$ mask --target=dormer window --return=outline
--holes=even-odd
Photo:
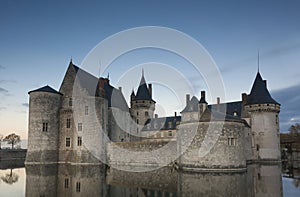
[[[239,114],[236,112],[237,111],[233,112],[233,116],[237,116]]]

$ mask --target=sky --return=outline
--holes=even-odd
[[[249,93],[257,72],[257,54],[259,49],[260,57],[260,72],[263,78],[268,80],[268,87],[274,99],[281,103],[280,124],[280,132],[286,132],[290,125],[300,121],[300,71],[299,67],[300,47],[300,1],[293,0],[214,1],[175,1],[146,0],[106,1],[86,1],[78,0],[66,1],[0,0],[0,134],[6,135],[13,132],[20,134],[23,139],[27,139],[28,115],[28,91],[47,85],[58,90],[71,58],[74,64],[80,66],[87,56],[101,41],[119,32],[132,28],[147,26],[167,27],[182,32],[199,42],[211,56],[220,72],[227,96],[220,101],[231,101],[240,100],[243,92]],[[185,93],[182,89],[179,94],[175,93],[163,83],[159,83],[156,78],[160,73],[162,77],[170,78],[169,83],[173,83],[176,87],[182,83],[167,72],[151,72],[153,66],[148,62],[159,62],[171,70],[183,75],[192,85],[198,97],[201,89],[206,89],[205,78],[194,74],[193,66],[182,58],[177,55],[167,51],[146,48],[129,52],[116,59],[102,74],[106,76],[109,72],[111,84],[117,87],[121,84],[125,86],[122,90],[126,99],[128,99],[132,89],[136,91],[141,75],[141,68],[145,68],[145,77],[148,82],[153,82],[153,96],[156,101],[159,115],[169,115],[182,110]],[[124,84],[125,78],[130,78],[129,85]],[[215,103],[215,98],[208,98],[209,103]],[[133,71],[131,77],[127,75],[129,70]]]

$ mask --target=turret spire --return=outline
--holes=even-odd
[[[260,63],[260,59],[259,48],[258,50],[258,72],[259,74]]]

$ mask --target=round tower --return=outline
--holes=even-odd
[[[137,124],[138,125],[142,127],[146,122],[149,118],[153,118],[154,115],[155,105],[156,102],[152,99],[152,84],[147,85],[147,84],[144,77],[144,73],[142,73],[142,76],[139,87],[137,91],[136,96],[133,91],[131,95],[131,100],[130,104],[131,104],[130,112],[133,119]],[[137,129],[137,133],[139,133],[139,129]]]
[[[58,92],[52,88],[48,86],[43,87],[29,92],[29,114],[28,137],[28,147],[26,160],[26,164],[35,163],[56,163],[58,158],[58,148],[59,126],[59,112],[61,105],[62,98],[62,94]]]
[[[280,147],[279,118],[278,117],[280,110],[280,104],[275,101],[271,96],[267,88],[266,80],[263,80],[259,72],[258,72],[252,88],[250,95],[247,96],[247,102],[245,108],[248,112],[250,116],[250,120],[252,139],[252,159],[260,161],[277,161],[281,160]]]

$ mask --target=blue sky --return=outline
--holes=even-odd
[[[281,119],[281,131],[286,131],[289,125],[300,121],[299,103],[300,75],[299,63],[300,51],[300,1],[285,0],[225,1],[150,1],[146,0],[118,1],[31,1],[1,0],[0,5],[0,107],[0,133],[5,135],[12,132],[20,133],[23,138],[27,138],[28,100],[28,91],[48,84],[58,90],[71,56],[75,64],[80,65],[87,54],[101,41],[111,35],[130,28],[145,26],[162,26],[172,28],[183,32],[194,38],[203,45],[215,61],[222,75],[226,91],[226,98],[220,98],[228,101],[239,100],[242,92],[249,93],[257,71],[257,49],[260,49],[260,70],[263,77],[268,80],[268,86],[275,99],[282,104]],[[185,62],[175,61],[176,57],[164,52],[166,60],[158,55],[156,51],[147,51],[130,54],[122,60],[121,58],[113,65],[109,69],[112,84],[117,84],[123,64],[132,65],[140,64],[144,61],[161,61],[174,65],[179,71],[185,69]],[[156,92],[154,84],[154,95],[157,101],[163,105],[168,103],[161,94],[159,86]],[[179,105],[175,104],[165,110],[167,115],[180,110]],[[130,93],[132,87],[123,89],[125,97]],[[145,68],[146,79],[151,81],[151,75],[147,75],[147,68]],[[136,75],[136,86],[138,85],[140,76]],[[199,78],[195,83],[203,84]],[[191,72],[186,77],[193,77]],[[135,59],[130,60],[133,55]]]

